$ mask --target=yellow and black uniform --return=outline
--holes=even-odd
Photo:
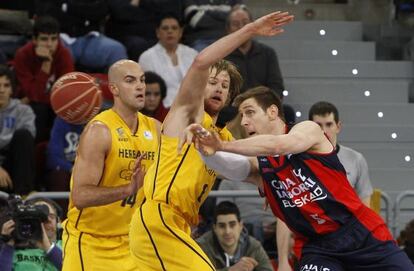
[[[64,223],[63,245],[64,255],[63,271],[84,270],[134,270],[135,264],[131,259],[129,249],[129,240],[128,235],[131,218],[137,208],[143,203],[138,199],[136,193],[127,198],[104,206],[90,207],[80,210],[75,207],[70,199],[69,205],[68,218]],[[108,187],[114,187],[127,184],[131,181],[135,160],[139,156],[143,156],[142,165],[148,169],[155,159],[158,149],[158,135],[155,120],[138,113],[138,131],[133,135],[129,128],[116,112],[110,109],[99,114],[92,121],[100,121],[108,127],[111,133],[111,148],[105,159],[103,174],[97,186]],[[73,185],[73,176],[70,184]]]
[[[198,214],[199,208],[206,198],[215,180],[216,173],[205,165],[193,145],[185,145],[181,154],[177,153],[178,138],[172,138],[162,134],[160,145],[160,152],[157,156],[157,160],[149,170],[146,175],[144,183],[144,192],[146,200],[134,215],[131,222],[130,239],[131,251],[141,271],[158,270],[178,271],[185,270],[195,270],[200,271],[215,270],[207,256],[191,237],[190,225],[198,225]],[[225,128],[220,130],[215,127],[210,116],[205,113],[202,126],[210,130],[216,130],[223,140],[232,140],[231,133]]]

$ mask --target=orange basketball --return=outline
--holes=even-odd
[[[96,83],[94,78],[87,74],[80,72],[72,72],[64,75],[57,80],[52,87],[51,98],[51,104],[53,109],[57,115],[66,121],[73,124],[84,124],[94,117],[100,110],[102,99],[101,91]]]

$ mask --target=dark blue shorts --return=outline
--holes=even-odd
[[[356,220],[343,227],[338,231],[308,242],[302,249],[302,257],[297,270],[300,271],[414,271],[414,266],[405,253],[396,245],[394,241],[382,241],[375,238],[372,233],[368,230],[359,222]],[[386,225],[383,229],[386,230]]]

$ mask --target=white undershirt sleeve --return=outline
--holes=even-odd
[[[218,151],[213,155],[209,156],[205,156],[200,153],[200,155],[208,167],[216,171],[220,175],[230,180],[239,181],[243,181],[249,176],[251,168],[250,162],[248,157],[241,155],[222,151]]]

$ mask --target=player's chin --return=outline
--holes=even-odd
[[[134,109],[135,107],[137,111],[141,111],[144,107],[145,106],[145,102],[136,102],[134,106]]]
[[[218,114],[224,107],[224,103],[212,102],[207,102],[205,106],[206,113],[207,112],[211,114]]]

